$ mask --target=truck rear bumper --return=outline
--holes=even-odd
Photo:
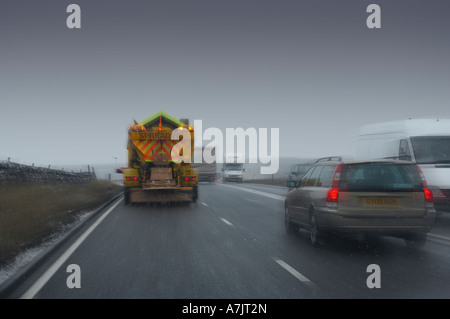
[[[180,188],[160,188],[154,189],[132,188],[129,189],[130,203],[148,203],[183,202],[188,202],[193,201],[194,191],[193,187],[184,187]]]

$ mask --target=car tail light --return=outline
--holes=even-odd
[[[332,188],[339,188],[340,176],[342,168],[342,163],[340,163],[337,167],[333,177],[332,184]]]
[[[339,188],[340,176],[342,167],[342,163],[340,163],[337,167],[334,174],[332,182],[331,189],[328,191],[326,200],[327,206],[333,208],[337,208],[337,206],[339,195]]]
[[[339,190],[338,188],[333,188],[328,191],[326,202],[330,203],[333,202],[337,203],[338,200]]]
[[[418,171],[422,181],[423,187],[426,188],[427,186],[427,182],[425,177],[419,165],[415,164],[416,167]]]
[[[426,203],[434,203],[433,198],[433,196],[432,191],[427,188],[424,188],[424,192],[425,198]]]
[[[434,205],[434,203],[433,194],[431,190],[426,187],[428,187],[426,179],[419,165],[415,164],[419,173],[421,177],[424,190],[425,202],[426,206],[433,207]]]
[[[126,181],[138,181],[138,177],[126,177]]]

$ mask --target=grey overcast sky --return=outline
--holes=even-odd
[[[115,156],[121,163],[126,161],[126,129],[133,119],[140,121],[161,110],[175,117],[203,120],[203,127],[280,128],[280,156],[307,157],[352,153],[351,139],[360,125],[395,119],[431,117],[450,118],[450,0],[398,0],[394,1],[334,0],[104,0],[16,0],[1,2],[0,9],[0,161],[9,158],[18,162],[51,165],[110,163]],[[81,29],[68,29],[66,8],[71,2],[81,6]],[[381,6],[381,29],[368,29],[366,8],[371,2]]]

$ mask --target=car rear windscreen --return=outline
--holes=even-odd
[[[396,191],[400,192],[411,191],[422,191],[423,187],[422,180],[415,164],[408,164],[371,162],[369,163],[343,164],[340,176],[340,190],[345,191],[361,192],[372,191]]]

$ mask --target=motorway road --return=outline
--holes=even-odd
[[[181,298],[283,299],[302,298],[450,298],[450,214],[445,214],[440,218],[432,236],[422,251],[409,250],[402,240],[394,238],[370,238],[366,242],[330,236],[319,248],[312,247],[308,240],[309,233],[305,231],[290,235],[285,232],[283,207],[286,188],[251,184],[217,184],[200,184],[198,203],[194,204],[163,206],[148,205],[126,206],[121,198],[83,227],[75,238],[55,250],[22,282],[12,291],[8,298]],[[381,273],[381,288],[368,288],[366,282],[368,276],[367,267],[370,263],[379,265]],[[66,267],[73,263],[80,267],[81,288],[68,288],[66,282],[69,274]]]

